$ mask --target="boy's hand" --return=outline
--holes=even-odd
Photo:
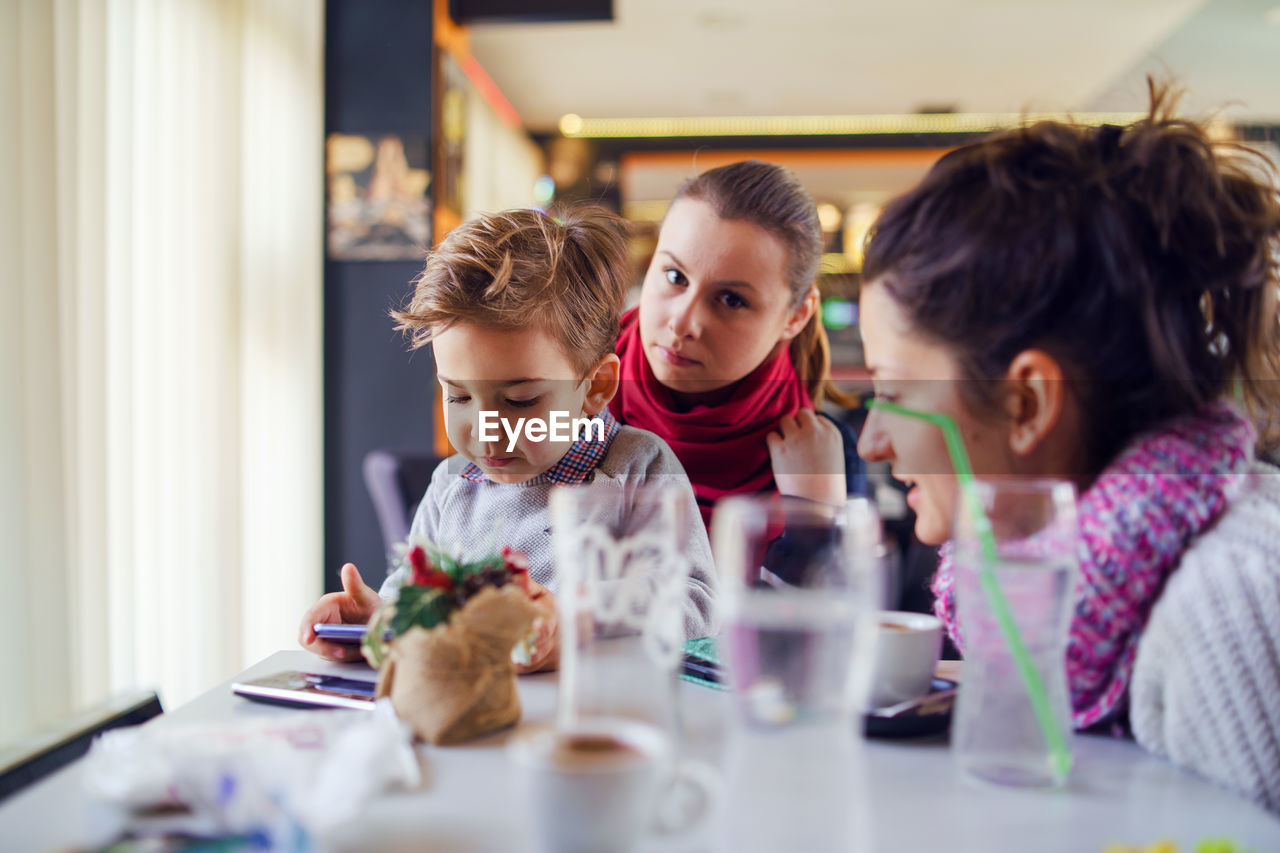
[[[766,439],[769,449],[774,477],[779,493],[835,505],[842,505],[847,497],[844,470],[844,449],[840,432],[834,424],[809,409],[801,409],[795,415],[782,418]]]
[[[356,660],[362,656],[359,646],[341,644],[318,638],[313,627],[315,623],[366,624],[382,602],[376,590],[364,583],[355,565],[348,563],[343,566],[340,574],[343,590],[322,596],[304,615],[300,628],[299,641],[304,648],[324,658],[337,661]]]
[[[557,598],[548,589],[529,578],[529,582],[531,600],[542,613],[535,624],[537,633],[529,664],[516,664],[517,674],[555,670],[559,664],[560,639]]]

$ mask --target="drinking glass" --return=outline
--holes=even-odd
[[[990,550],[985,550],[980,531],[963,502],[956,512],[954,565],[954,595],[958,630],[966,658],[951,731],[952,751],[961,770],[975,777],[1000,784],[1024,786],[1057,786],[1065,783],[1069,762],[1055,762],[1053,746],[1046,737],[1046,726],[1055,726],[1069,751],[1071,726],[1065,655],[1078,566],[1077,548],[1078,536],[1075,487],[1067,481],[1013,478],[974,481],[973,487],[987,518],[994,552],[993,575],[1025,647],[1027,660],[1039,683],[1029,686],[1028,674],[1020,670],[992,605],[992,591],[983,585],[981,572]],[[1032,692],[1042,688],[1047,710],[1037,717]]]
[[[730,497],[717,504],[712,527],[713,546],[721,581],[720,599],[724,624],[721,636],[731,685],[742,720],[754,727],[833,724],[853,731],[852,715],[865,704],[868,663],[874,636],[874,612],[880,603],[880,524],[872,503],[856,497],[839,507],[777,495]]]
[[[717,504],[712,523],[712,541],[721,583],[719,595],[723,625],[718,640],[725,662],[735,710],[728,729],[726,809],[720,819],[724,850],[745,851],[871,849],[866,773],[861,751],[861,711],[867,696],[881,589],[880,521],[871,502],[858,498],[838,507],[774,495],[729,497]]]
[[[711,571],[710,551],[690,489],[657,485],[633,486],[600,484],[554,489],[550,498],[553,543],[559,580],[561,655],[557,725],[570,729],[585,718],[618,717],[642,720],[664,730],[671,728],[676,674],[685,643],[704,620],[691,596],[690,570],[694,560]]]
[[[691,566],[698,564],[712,572],[710,548],[689,486],[598,484],[553,489],[550,499],[551,529],[556,562],[561,645],[556,721],[553,729],[526,732],[514,742],[512,754],[521,770],[522,785],[542,847],[556,851],[631,850],[652,834],[691,835],[704,826],[720,784],[710,766],[688,760],[677,724],[676,674],[686,640],[708,623],[710,597],[692,598]]]

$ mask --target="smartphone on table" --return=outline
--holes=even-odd
[[[686,652],[681,659],[681,673],[698,680],[719,684],[724,682],[723,666],[718,662],[702,656]]]
[[[312,708],[319,707],[361,709],[373,709],[376,684],[374,680],[296,671],[287,671],[257,679],[233,682],[232,692],[251,700],[293,707]]]
[[[313,630],[318,638],[345,645],[359,645],[367,629],[367,625],[361,624],[313,623]]]

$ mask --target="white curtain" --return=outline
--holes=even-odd
[[[321,366],[323,3],[305,0],[0,0],[0,538],[0,685],[0,741],[127,687],[156,686],[168,708],[181,703],[277,648],[292,645],[299,613],[321,591]]]

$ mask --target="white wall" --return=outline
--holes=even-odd
[[[512,208],[528,207],[534,204],[534,181],[544,170],[541,151],[522,129],[512,129],[503,122],[474,88],[468,87],[464,162],[465,200],[467,208],[463,213],[464,219],[479,213]]]

